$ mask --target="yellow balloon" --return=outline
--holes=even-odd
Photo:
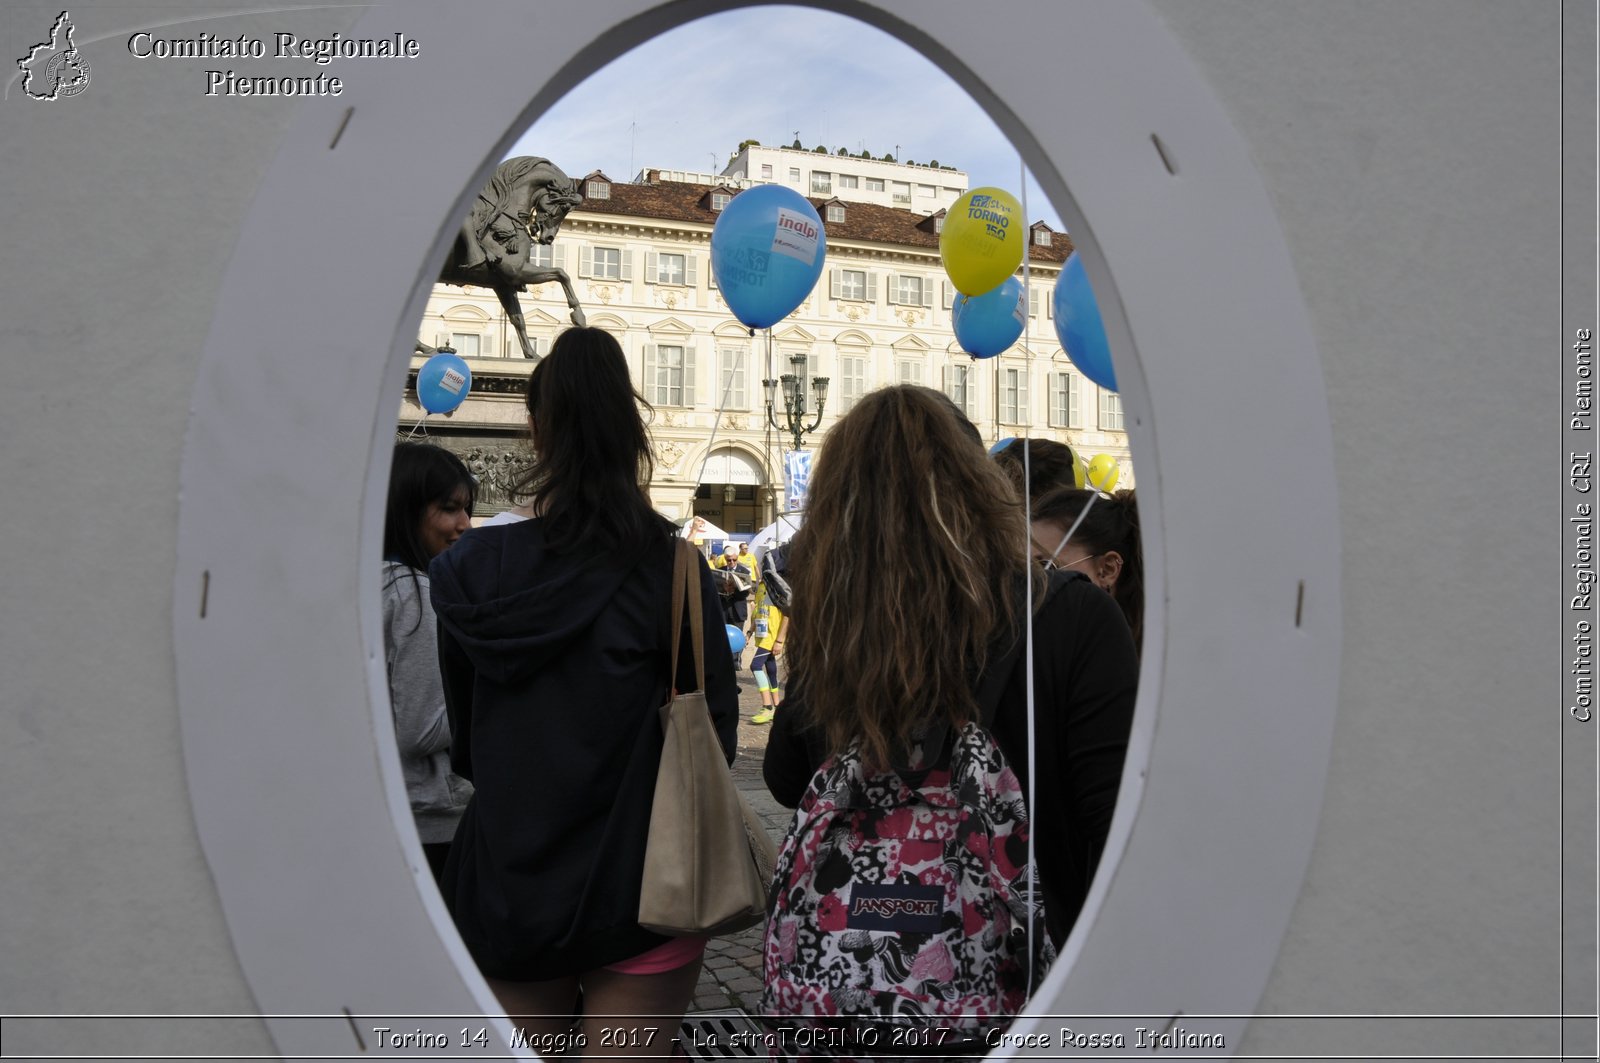
[[[1026,245],[1025,224],[1018,199],[997,187],[981,187],[964,194],[949,208],[940,234],[940,254],[946,271],[957,290],[966,295],[975,297],[993,290],[1013,274],[1021,263]]]
[[[1120,474],[1120,467],[1115,458],[1110,455],[1102,453],[1094,456],[1089,463],[1088,478],[1090,484],[1100,491],[1108,493],[1114,489]]]

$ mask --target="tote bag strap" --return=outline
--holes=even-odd
[[[676,545],[671,597],[671,630],[670,685],[676,694],[676,680],[681,642],[685,603],[688,608],[691,644],[695,668],[696,690],[704,690],[705,684],[703,607],[697,579],[690,579],[695,571],[698,552],[690,541],[679,539]]]

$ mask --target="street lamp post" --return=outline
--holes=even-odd
[[[820,424],[824,411],[829,377],[814,377],[807,381],[807,358],[803,355],[795,355],[789,359],[793,372],[783,374],[776,380],[768,378],[763,381],[767,397],[767,412],[769,424],[780,432],[786,432],[793,438],[793,449],[800,450],[806,433],[815,431]],[[815,397],[815,415],[808,426],[805,422],[807,409],[806,394],[809,389]],[[785,414],[782,424],[775,417],[776,393],[781,385]]]

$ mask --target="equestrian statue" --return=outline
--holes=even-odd
[[[526,333],[525,320],[517,293],[529,285],[555,281],[562,286],[574,326],[587,323],[568,274],[560,268],[534,266],[528,261],[535,245],[551,245],[565,216],[583,200],[573,181],[547,159],[523,156],[509,159],[499,165],[487,185],[480,192],[440,274],[440,283],[489,287],[495,293],[513,325],[526,358],[538,359]],[[418,342],[418,351],[431,354],[434,349]]]

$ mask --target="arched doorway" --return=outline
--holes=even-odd
[[[713,451],[709,456],[700,475],[694,501],[694,515],[702,516],[734,535],[750,535],[765,524],[769,502],[767,478],[757,460],[737,448],[725,447]]]

